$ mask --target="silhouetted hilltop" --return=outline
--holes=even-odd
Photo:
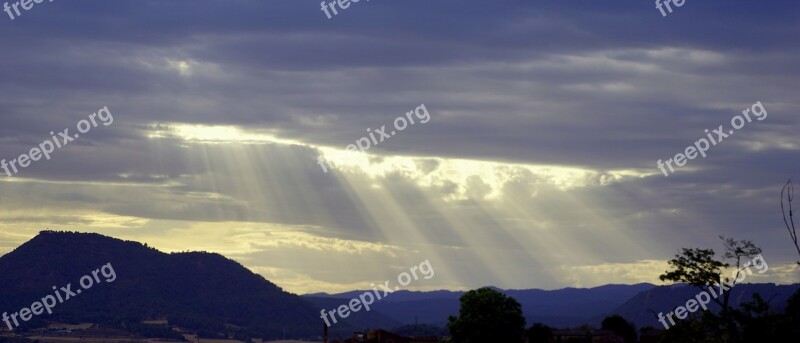
[[[175,336],[169,328],[154,329],[142,324],[143,320],[167,319],[171,325],[200,332],[205,337],[268,338],[315,338],[321,335],[323,323],[319,316],[320,309],[332,310],[364,292],[355,291],[338,294],[317,293],[301,297],[287,292],[236,262],[218,254],[204,252],[164,253],[140,243],[121,240],[91,233],[42,231],[39,235],[0,258],[0,312],[14,313],[53,293],[52,286],[62,287],[71,282],[73,291],[79,290],[79,278],[110,263],[117,278],[106,283],[107,276],[99,275],[100,282],[55,307],[54,313],[35,316],[18,329],[25,330],[44,326],[49,322],[75,323],[90,322],[146,335]],[[646,325],[657,326],[653,312],[668,311],[695,295],[698,290],[687,286],[657,286],[650,284],[606,285],[588,289],[568,288],[556,290],[499,290],[520,302],[529,325],[537,321],[555,327],[573,327],[583,324],[598,325],[605,315],[619,314],[641,327]],[[406,325],[403,332],[418,333],[436,332],[446,324],[447,316],[458,314],[460,291],[439,290],[430,292],[398,291],[372,305],[372,311],[355,313],[331,328],[332,336],[346,337],[357,331],[379,328],[390,329]],[[732,301],[734,306],[751,299],[756,291],[780,311],[788,298],[800,285],[746,284],[734,287]]]
[[[137,326],[142,320],[166,318],[172,324],[200,331],[207,336],[223,333],[239,336],[272,338],[289,337],[309,337],[320,334],[321,326],[318,310],[296,295],[288,293],[234,261],[217,254],[202,252],[194,252],[166,254],[136,242],[126,241],[90,233],[42,231],[39,235],[0,258],[0,287],[3,291],[0,300],[0,311],[15,312],[54,292],[52,286],[62,287],[71,282],[73,291],[79,288],[79,278],[111,262],[117,279],[109,283],[100,275],[102,281],[78,295],[56,306],[52,315],[45,313],[24,324],[28,328],[43,326],[45,320],[71,323],[92,322],[122,327]]]

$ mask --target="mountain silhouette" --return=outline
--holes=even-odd
[[[592,288],[566,288],[554,290],[529,289],[521,290],[506,290],[495,288],[500,292],[514,298],[521,304],[527,324],[540,323],[559,328],[577,327],[586,324],[598,327],[606,316],[617,314],[640,327],[650,326],[661,327],[653,313],[666,312],[694,297],[698,291],[693,287],[681,284],[666,286],[658,286],[647,283],[630,285],[605,285]],[[440,290],[427,292],[399,291],[372,305],[373,311],[403,325],[428,324],[445,327],[449,316],[458,314],[460,304],[459,299],[465,292]],[[743,302],[752,300],[753,294],[758,293],[770,302],[771,310],[782,313],[789,297],[800,288],[800,284],[788,285],[768,284],[740,284],[732,289],[731,305],[737,307]],[[338,294],[319,293],[302,296],[318,305],[337,302],[342,303],[366,291],[352,291]],[[719,307],[711,304],[711,310],[718,311]]]
[[[528,289],[524,290],[505,290],[494,287],[498,291],[516,299],[521,305],[528,324],[538,322],[557,327],[577,326],[592,321],[594,317],[610,313],[638,294],[656,287],[651,284],[643,283],[632,285],[606,285],[588,289],[576,288],[567,288],[555,290]],[[374,311],[405,325],[420,323],[445,326],[449,316],[458,314],[460,304],[459,299],[465,292],[441,290],[424,292],[402,290],[395,293],[372,305]],[[356,297],[366,291],[352,291],[338,294],[317,293],[302,296],[319,305],[323,305],[320,299],[337,299],[340,303]]]
[[[61,287],[71,283],[73,291],[80,288],[78,279],[110,262],[116,275],[114,282],[105,282],[101,274],[101,281],[90,288],[54,307],[52,314],[43,313],[22,324],[21,329],[44,326],[46,321],[73,323],[89,322],[121,327],[135,327],[145,320],[168,319],[170,324],[197,331],[206,336],[226,336],[271,338],[320,336],[322,328],[319,311],[297,295],[291,294],[232,260],[217,254],[204,252],[164,253],[136,242],[125,241],[91,233],[81,233],[42,231],[39,235],[0,258],[0,290],[0,311],[13,313],[54,292],[52,286]]]
[[[640,293],[610,313],[620,315],[640,327],[651,326],[663,329],[663,325],[658,322],[656,315],[660,312],[666,314],[678,306],[685,306],[687,301],[694,298],[701,291],[697,288],[683,283],[669,286],[660,286]],[[758,293],[768,302],[772,311],[779,313],[785,311],[788,299],[800,288],[800,284],[786,285],[778,285],[771,283],[763,284],[739,284],[728,290],[731,294],[730,303],[732,307],[737,308],[744,302],[752,301],[754,293]],[[712,301],[707,305],[709,309],[718,313],[721,307]],[[597,316],[591,323],[600,323],[603,319]]]
[[[336,294],[317,293],[300,296],[289,293],[238,263],[219,254],[200,252],[164,253],[141,243],[116,239],[92,233],[43,231],[38,235],[0,258],[0,312],[14,313],[53,293],[53,288],[71,284],[73,291],[83,289],[81,293],[53,307],[53,313],[37,315],[14,329],[23,331],[43,327],[52,322],[73,323],[91,322],[149,337],[173,337],[177,334],[168,328],[159,331],[145,325],[142,321],[166,319],[170,325],[198,333],[203,337],[263,338],[268,339],[293,338],[319,338],[323,327],[320,309],[332,310],[366,291],[354,291]],[[652,312],[667,312],[694,296],[698,290],[684,285],[660,286],[645,283],[633,285],[607,285],[591,288],[567,288],[555,290],[497,290],[520,301],[528,326],[536,322],[563,328],[589,324],[597,326],[606,315],[618,314],[639,326],[659,326]],[[443,290],[423,292],[402,290],[374,303],[371,311],[357,312],[330,328],[331,337],[350,337],[353,332],[379,328],[390,329],[405,327],[407,331],[435,332],[446,325],[448,316],[458,314],[460,298],[465,292]],[[737,306],[757,292],[770,301],[774,311],[782,311],[787,299],[800,285],[744,284],[732,288],[732,305]],[[114,280],[101,273],[91,288],[81,289],[79,279],[106,265],[113,267]]]

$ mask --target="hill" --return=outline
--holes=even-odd
[[[646,326],[661,327],[655,318],[653,311],[665,313],[696,295],[697,289],[684,285],[660,286],[644,283],[633,285],[607,285],[591,288],[567,288],[555,290],[528,289],[524,290],[497,290],[516,299],[521,305],[528,325],[540,323],[559,328],[575,327],[586,324],[598,327],[606,315],[619,314],[641,328]],[[457,315],[459,308],[459,297],[465,292],[440,290],[427,292],[399,291],[372,306],[375,313],[403,325],[426,324],[442,327],[446,326],[448,316]],[[800,284],[790,285],[760,284],[742,284],[732,288],[731,305],[737,307],[743,302],[751,301],[754,294],[759,293],[770,302],[772,311],[782,312],[789,297],[800,288]],[[331,299],[339,299],[332,303],[342,303],[349,299],[356,297],[364,291],[352,291],[344,293],[331,294],[320,293],[302,296],[320,306]],[[717,311],[719,307],[712,304],[711,309]]]
[[[234,261],[218,254],[204,252],[164,253],[140,243],[107,237],[98,234],[42,231],[39,235],[0,258],[0,312],[14,313],[47,296],[55,294],[53,288],[72,284],[72,291],[78,292],[80,278],[107,264],[113,274],[99,273],[94,286],[53,307],[53,313],[37,315],[16,329],[23,331],[43,327],[52,322],[75,324],[84,322],[97,323],[109,328],[120,329],[147,337],[175,337],[176,333],[164,326],[144,325],[143,321],[167,320],[171,326],[187,329],[207,338],[320,338],[323,323],[319,316],[320,309],[332,309],[347,303],[365,291],[354,291],[337,294],[318,293],[300,296],[289,293]],[[563,328],[589,324],[598,326],[604,316],[619,314],[641,327],[658,325],[652,312],[668,311],[695,295],[697,291],[689,286],[657,286],[650,284],[608,285],[586,289],[570,288],[555,290],[498,290],[518,300],[529,325],[535,322]],[[349,337],[353,332],[376,328],[391,329],[399,328],[406,332],[439,332],[446,324],[448,316],[458,314],[460,291],[439,290],[426,292],[398,291],[371,306],[373,311],[355,313],[331,328],[331,337]],[[733,288],[732,305],[737,306],[757,292],[774,304],[773,310],[780,311],[788,298],[800,285],[746,284]]]
[[[668,286],[662,286],[641,292],[616,309],[612,313],[622,316],[640,327],[651,326],[658,328],[664,328],[657,320],[656,314],[660,312],[666,313],[672,311],[675,307],[685,305],[688,300],[693,298],[700,292],[697,288],[683,284]],[[800,288],[800,284],[788,285],[776,285],[768,282],[767,284],[740,284],[730,289],[731,294],[730,303],[732,307],[737,308],[744,302],[752,301],[754,293],[758,293],[769,302],[771,311],[783,312],[789,298]],[[720,310],[720,306],[712,302],[707,307],[716,312]],[[602,321],[602,317],[596,317],[590,323],[598,324]]]
[[[516,299],[520,302],[528,324],[539,322],[558,327],[577,326],[591,321],[594,317],[610,313],[641,292],[657,287],[647,283],[632,285],[606,285],[589,289],[569,288],[554,290],[529,289],[525,290],[497,290]],[[439,290],[430,292],[399,291],[372,305],[374,311],[404,325],[419,323],[429,324],[442,327],[446,325],[448,316],[458,314],[460,297],[465,292]],[[365,291],[351,291],[346,293],[332,294],[320,293],[303,296],[321,307],[320,299],[337,298],[340,303],[357,296]]]
[[[53,314],[44,313],[27,322],[22,322],[21,330],[44,326],[47,321],[71,323],[88,322],[99,323],[114,327],[137,328],[143,320],[168,319],[171,324],[198,331],[202,336],[211,337],[227,336],[275,338],[288,337],[305,338],[320,335],[321,327],[318,310],[298,296],[289,293],[234,261],[217,254],[202,252],[194,252],[166,254],[136,242],[124,241],[96,234],[43,231],[39,235],[0,258],[0,287],[3,291],[0,300],[0,310],[13,313],[54,292],[52,286],[61,287],[71,283],[73,291],[80,288],[78,279],[110,262],[116,278],[110,283],[100,274],[101,281],[53,308]]]

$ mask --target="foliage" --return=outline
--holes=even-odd
[[[550,343],[554,341],[554,337],[553,335],[552,328],[544,324],[540,323],[534,323],[526,332],[529,343]]]
[[[602,322],[601,327],[603,330],[607,330],[611,331],[620,336],[624,339],[625,343],[636,343],[637,339],[637,334],[636,327],[631,323],[626,320],[622,317],[618,315],[614,315],[605,318]]]
[[[702,287],[718,281],[722,271],[729,265],[714,258],[715,254],[714,249],[701,249],[697,248],[691,249],[683,248],[681,253],[667,263],[674,269],[659,276],[661,281],[683,282],[695,286]]]
[[[448,326],[451,336],[451,343],[479,343],[490,342],[521,343],[524,339],[525,323],[520,304],[513,298],[489,288],[481,288],[477,290],[472,290],[461,296],[460,301],[461,305],[458,317],[450,316]]]
[[[722,300],[711,298],[721,306],[721,312],[704,311],[679,322],[664,333],[660,342],[667,343],[677,342],[684,343],[719,343],[796,342],[800,334],[800,289],[789,300],[785,313],[777,313],[771,310],[770,302],[756,292],[751,301],[742,303],[739,309],[729,307],[730,292],[723,293]],[[743,260],[752,258],[761,253],[761,249],[750,241],[721,237],[724,243],[725,252],[723,257],[731,263],[716,260],[712,249],[683,249],[683,253],[668,262],[673,269],[660,276],[662,281],[671,281],[688,283],[701,289],[719,281],[731,286],[736,284],[742,270]],[[736,272],[731,279],[721,277],[723,269],[735,266]]]
[[[697,248],[691,249],[683,248],[681,253],[667,263],[673,268],[658,277],[663,281],[683,282],[694,286],[703,291],[709,286],[718,282],[732,287],[742,280],[738,278],[742,272],[743,259],[750,259],[760,254],[762,250],[749,240],[737,240],[720,236],[723,243],[725,252],[722,257],[734,263],[715,260],[715,253],[713,249],[701,249]],[[726,342],[736,342],[738,338],[738,331],[737,324],[733,319],[730,304],[730,292],[723,292],[721,301],[717,296],[710,299],[721,306],[721,319],[724,332],[717,332],[719,337],[726,337]],[[723,270],[730,267],[734,267],[736,272],[733,278],[722,277]]]

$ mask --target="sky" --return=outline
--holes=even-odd
[[[649,1],[360,1],[328,18],[317,1],[280,0],[108,1],[58,1],[38,3],[18,15],[0,11],[0,157],[9,162],[54,139],[62,145],[64,128],[72,141],[14,173],[0,171],[0,254],[9,252],[45,229],[91,232],[142,242],[166,252],[211,251],[230,257],[288,291],[300,294],[368,289],[428,259],[436,276],[414,281],[407,290],[470,289],[489,285],[512,289],[580,287],[659,281],[668,260],[685,247],[722,248],[719,235],[754,241],[771,268],[748,282],[800,282],[797,253],[782,222],[779,191],[788,178],[800,176],[800,97],[800,4],[796,1],[688,1],[665,16]],[[706,136],[749,108],[751,121],[667,176],[657,167]]]

